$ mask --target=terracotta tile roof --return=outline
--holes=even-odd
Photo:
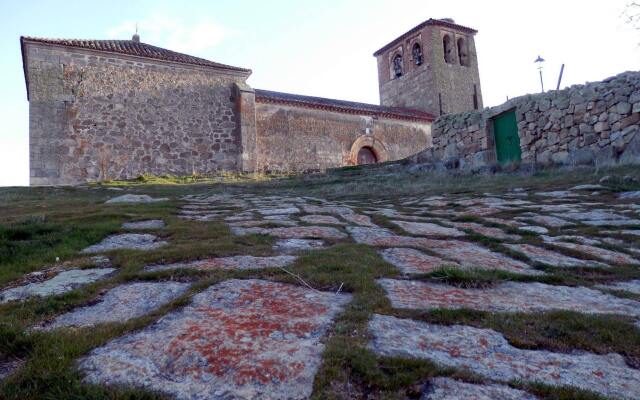
[[[367,115],[410,120],[434,121],[436,116],[422,111],[409,109],[382,106],[371,104],[332,99],[300,95],[256,89],[255,92],[256,98],[256,102],[263,103],[277,103],[325,110],[345,113]]]
[[[393,45],[398,42],[398,40],[408,35],[412,34],[426,26],[440,26],[455,29],[459,31],[473,35],[477,34],[477,30],[464,26],[453,23],[446,20],[438,19],[428,19],[428,20],[420,24],[403,34],[374,53],[374,56],[378,56]]]
[[[122,54],[173,62],[227,70],[250,74],[252,70],[232,66],[219,63],[162,48],[148,44],[129,40],[87,40],[65,39],[53,39],[22,36],[21,41],[22,47],[27,42],[32,42],[57,45],[105,52]]]

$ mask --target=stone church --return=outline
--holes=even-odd
[[[483,108],[474,36],[476,31],[447,19],[429,19],[376,51],[381,105],[376,105],[255,89],[246,84],[252,70],[210,61],[143,43],[137,34],[130,40],[69,40],[20,37],[29,109],[30,159],[30,183],[34,185],[75,184],[91,181],[134,178],[146,173],[161,175],[213,174],[219,171],[267,171],[300,172],[402,159],[413,155],[431,146],[431,124],[440,115]]]

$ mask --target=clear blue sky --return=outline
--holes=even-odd
[[[601,79],[626,70],[638,70],[640,66],[640,34],[626,26],[622,16],[626,0],[593,1],[563,0],[516,1],[510,0],[442,0],[334,0],[316,1],[270,0],[160,1],[112,0],[107,2],[77,1],[0,0],[0,173],[0,185],[28,185],[28,111],[19,44],[19,35],[61,38],[104,39],[108,38],[129,39],[137,21],[142,41],[224,63],[251,68],[255,72],[249,81],[252,87],[374,103],[378,102],[377,71],[372,52],[427,18],[453,17],[458,23],[479,29],[476,40],[479,56],[482,88],[486,105],[497,105],[506,99],[538,90],[539,84],[533,61],[539,53],[548,61],[544,70],[546,87],[554,86],[561,62],[567,64],[563,86]]]

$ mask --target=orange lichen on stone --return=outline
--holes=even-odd
[[[88,373],[88,380],[94,382],[113,381],[113,372],[116,368],[128,372],[120,374],[117,383],[149,387],[174,395],[203,391],[213,397],[219,392],[241,394],[248,398],[291,398],[292,393],[299,398],[306,398],[311,392],[314,374],[319,365],[323,346],[320,339],[334,316],[349,301],[350,296],[319,292],[297,286],[260,280],[229,280],[212,287],[194,297],[193,304],[167,316],[154,325],[138,333],[124,337],[92,352],[81,364]],[[174,380],[180,380],[182,385],[175,385]],[[149,369],[150,364],[159,374]]]

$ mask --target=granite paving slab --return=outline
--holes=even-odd
[[[15,373],[25,364],[25,360],[19,359],[13,359],[15,358],[7,359],[0,357],[0,382],[5,379],[9,377]]]
[[[449,378],[440,377],[430,380],[427,385],[427,388],[421,398],[421,400],[536,400],[538,398],[524,391],[512,388],[506,385],[492,384],[472,384]]]
[[[153,198],[148,195],[141,195],[128,194],[120,196],[110,199],[104,203],[109,204],[117,204],[130,203],[134,204],[143,203],[149,203],[167,201],[170,199],[166,198]]]
[[[257,257],[245,255],[237,256],[217,258],[212,258],[187,262],[153,265],[145,267],[144,271],[158,271],[180,269],[195,269],[204,271],[221,269],[226,270],[247,270],[284,267],[293,263],[298,258],[294,256]]]
[[[640,398],[640,371],[627,366],[622,356],[618,354],[599,355],[585,352],[572,354],[557,353],[543,350],[527,350],[514,347],[498,332],[488,329],[480,329],[461,325],[445,326],[381,315],[374,315],[369,323],[369,332],[373,337],[368,348],[382,356],[422,359],[426,359],[443,366],[465,369],[486,378],[502,382],[521,380],[528,382],[538,382],[550,385],[564,385],[594,391],[603,395],[629,400]]]
[[[412,309],[432,309],[436,308],[451,309],[465,308],[482,311],[515,313],[520,312],[530,313],[562,310],[590,314],[617,314],[640,318],[640,302],[613,296],[590,288],[582,287],[554,286],[535,282],[529,283],[507,282],[488,288],[477,289],[473,288],[460,288],[440,283],[387,279],[379,279],[378,284],[383,287],[395,308]]]
[[[526,226],[528,225],[523,223],[522,222],[511,219],[495,218],[482,218],[487,222],[496,224],[503,225],[515,228]]]
[[[518,228],[518,229],[522,231],[534,233],[544,235],[549,233],[549,231],[547,228],[539,226],[523,226]]]
[[[136,230],[145,230],[162,229],[166,226],[163,220],[148,220],[144,221],[141,221],[124,223],[122,226],[123,229]]]
[[[619,198],[624,200],[631,199],[640,199],[640,191],[632,191],[628,192],[624,192],[619,194]]]
[[[626,265],[630,264],[639,266],[640,262],[634,258],[626,254],[602,248],[584,244],[580,244],[565,242],[553,242],[553,245],[581,252],[595,258],[600,259],[606,262],[622,265]]]
[[[339,220],[335,217],[330,215],[314,214],[310,215],[307,215],[300,217],[300,221],[312,224],[319,224],[340,225],[344,225],[345,223]]]
[[[558,217],[577,221],[587,225],[596,226],[623,226],[640,225],[640,220],[635,219],[631,219],[625,216],[605,210],[593,210],[580,212],[576,211],[568,212],[557,215]]]
[[[275,243],[273,247],[274,251],[281,253],[288,254],[295,254],[301,252],[315,250],[319,250],[325,248],[325,244],[322,240],[304,239],[280,239]]]
[[[447,221],[447,223],[459,229],[466,229],[474,232],[481,235],[502,240],[517,240],[521,239],[521,236],[507,233],[502,230],[503,229],[492,227],[488,227],[477,223],[465,222],[451,222]]]
[[[557,190],[559,191],[540,192],[536,192],[535,195],[543,197],[560,198],[562,199],[567,198],[573,198],[581,196],[579,194],[572,192],[568,190],[563,191],[561,190]]]
[[[466,236],[466,234],[458,229],[445,227],[434,223],[404,221],[394,220],[392,223],[400,227],[407,232],[414,235],[434,236],[453,237],[459,237]]]
[[[283,215],[296,214],[300,212],[300,211],[301,210],[294,206],[287,206],[289,207],[269,208],[258,209],[257,212],[263,215]]]
[[[529,214],[515,218],[520,221],[531,221],[544,226],[554,228],[559,228],[576,225],[575,223],[556,217],[552,216],[536,214]]]
[[[143,316],[174,300],[186,292],[190,285],[189,283],[171,282],[136,282],[118,286],[105,293],[96,304],[76,309],[57,317],[50,323],[45,325],[44,329],[49,330],[67,327],[86,327],[104,323],[123,322]]]
[[[373,246],[388,247],[414,247],[431,251],[443,258],[455,261],[465,268],[474,268],[492,270],[500,270],[529,275],[540,275],[545,274],[524,263],[501,254],[489,250],[474,243],[457,240],[440,240],[417,237],[411,237],[395,235],[391,231],[381,228],[347,227],[352,237],[356,242]]]
[[[124,234],[108,236],[99,243],[88,247],[81,251],[84,253],[95,253],[126,249],[129,250],[144,250],[142,251],[154,250],[169,243],[165,241],[156,241],[157,237],[155,235],[147,234]]]
[[[454,267],[461,267],[456,262],[448,261],[438,257],[431,256],[417,250],[408,248],[388,248],[390,249],[381,250],[380,253],[384,260],[398,268],[403,274],[426,274],[445,266]]]
[[[354,213],[354,211],[350,208],[345,206],[329,205],[321,205],[323,206],[315,205],[303,205],[302,207],[305,212],[315,214],[330,214],[337,215],[341,216],[342,215]]]
[[[466,210],[461,214],[468,216],[483,217],[495,214],[503,211],[506,207],[474,207]]]
[[[571,188],[569,190],[576,191],[580,191],[587,190],[585,191],[599,190],[606,189],[606,187],[602,185],[598,184],[581,184],[583,185],[578,185]]]
[[[340,215],[342,218],[349,222],[360,226],[371,227],[376,227],[376,225],[372,222],[370,217],[366,215],[351,213],[346,213]]]
[[[626,281],[613,283],[608,285],[598,285],[595,287],[599,289],[610,290],[618,290],[625,291],[636,294],[640,295],[640,280],[632,280],[630,281]]]
[[[0,293],[0,303],[17,300],[24,300],[31,297],[43,297],[62,294],[104,278],[116,271],[114,268],[95,268],[91,269],[75,269],[63,271],[51,278],[45,281],[30,283],[24,285],[6,289]]]
[[[198,400],[213,399],[306,399],[311,395],[315,375],[321,363],[324,346],[321,340],[334,318],[350,300],[350,295],[319,292],[293,285],[257,280],[229,280],[213,286],[194,296],[191,304],[168,314],[152,325],[137,332],[126,335],[92,351],[78,362],[89,383],[145,388],[164,393],[178,399]]]
[[[232,232],[237,235],[258,234],[264,234],[273,236],[284,239],[332,239],[334,240],[347,238],[346,234],[337,229],[332,227],[316,226],[300,226],[298,227],[270,228],[238,228],[232,227]]]
[[[566,235],[556,236],[540,235],[544,242],[550,243],[554,243],[572,241],[578,242],[582,244],[593,245],[597,245],[602,243],[599,240],[588,238],[582,236]]]
[[[242,212],[244,213],[239,213],[225,218],[225,221],[230,222],[240,221],[247,220],[252,220],[256,217],[255,216],[252,212]]]
[[[180,215],[184,217],[193,216],[215,216],[224,215],[228,213],[228,211],[226,210],[222,210],[200,209],[194,210],[192,209],[184,209],[180,210]]]
[[[294,226],[298,226],[298,223],[294,221],[286,219],[268,220],[245,220],[234,222],[227,222],[229,226],[238,227],[260,227],[268,225]]]
[[[557,252],[528,244],[505,244],[505,246],[512,250],[517,251],[522,253],[532,261],[556,267],[608,267],[607,265],[594,261],[578,259],[573,257],[566,256]]]

